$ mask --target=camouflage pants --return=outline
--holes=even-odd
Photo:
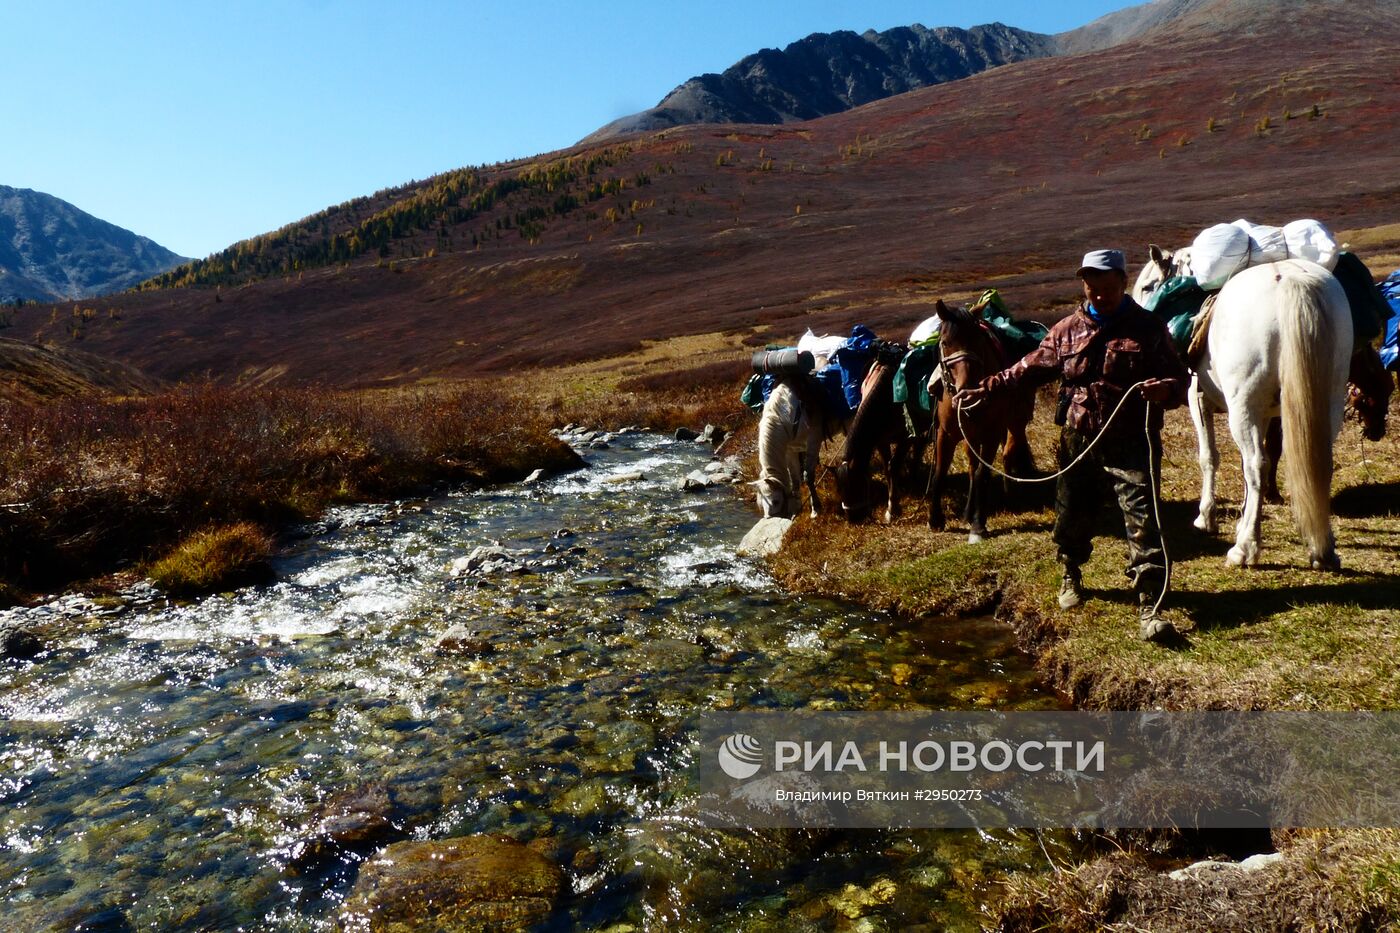
[[[1156,598],[1165,582],[1166,557],[1153,509],[1152,476],[1160,477],[1160,441],[1155,437],[1150,454],[1146,439],[1140,435],[1123,438],[1107,437],[1072,470],[1057,479],[1054,537],[1061,563],[1074,570],[1089,560],[1095,527],[1098,522],[1104,491],[1111,486],[1124,519],[1130,560],[1125,571],[1138,594]],[[1060,438],[1059,462],[1062,469],[1084,451],[1094,437],[1064,426]]]

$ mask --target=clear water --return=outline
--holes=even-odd
[[[592,468],[536,485],[467,492],[429,501],[339,508],[276,561],[277,582],[175,606],[140,588],[117,605],[69,599],[40,612],[65,614],[59,646],[32,661],[0,661],[0,904],[8,928],[171,929],[330,929],[362,858],[386,841],[495,832],[547,842],[572,884],[553,924],[560,929],[823,929],[976,926],[975,904],[1001,869],[1044,862],[1043,841],[1032,834],[937,831],[797,833],[721,832],[661,819],[675,807],[687,722],[701,710],[771,708],[868,709],[1056,708],[998,624],[908,620],[781,592],[758,565],[732,556],[754,514],[726,488],[681,493],[678,480],[709,458],[705,447],[633,433],[588,456]],[[369,786],[389,829],[359,845],[314,846],[315,829],[338,800]],[[520,568],[453,577],[447,566],[479,545],[497,543],[519,552]],[[453,625],[471,631],[471,651],[443,651],[437,639]],[[642,480],[614,483],[607,478],[639,470]]]

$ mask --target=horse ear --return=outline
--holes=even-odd
[[[1152,262],[1159,265],[1163,264],[1167,258],[1162,248],[1155,244],[1149,244],[1149,255]]]
[[[940,297],[936,302],[935,309],[937,316],[942,320],[948,320],[952,314],[949,309]]]

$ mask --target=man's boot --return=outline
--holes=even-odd
[[[1160,643],[1172,640],[1179,634],[1171,622],[1158,616],[1156,610],[1157,597],[1153,594],[1141,593],[1139,597],[1140,638],[1145,641]]]
[[[1084,595],[1080,568],[1065,564],[1058,599],[1058,604],[1062,610],[1069,610],[1083,603]]]

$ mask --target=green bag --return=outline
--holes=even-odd
[[[1018,361],[1035,349],[1049,332],[1049,328],[1042,324],[1030,321],[1020,322],[1015,321],[996,289],[988,289],[971,305],[982,309],[982,318],[1001,338],[1012,362]]]
[[[938,340],[936,335],[930,339],[916,344],[904,355],[893,381],[893,401],[901,404],[911,402],[927,413],[933,410],[928,390],[928,382],[939,362]]]
[[[1147,299],[1144,308],[1168,323],[1181,314],[1193,315],[1199,312],[1207,297],[1207,292],[1201,288],[1195,278],[1188,276],[1176,276],[1167,280]]]
[[[772,377],[766,377],[762,374],[755,373],[750,378],[741,394],[740,401],[750,409],[756,412],[763,410],[765,402],[763,381],[767,378],[771,381]]]
[[[1197,311],[1186,311],[1170,319],[1167,324],[1168,330],[1174,346],[1179,356],[1185,358],[1189,348],[1192,334],[1194,321]]]

